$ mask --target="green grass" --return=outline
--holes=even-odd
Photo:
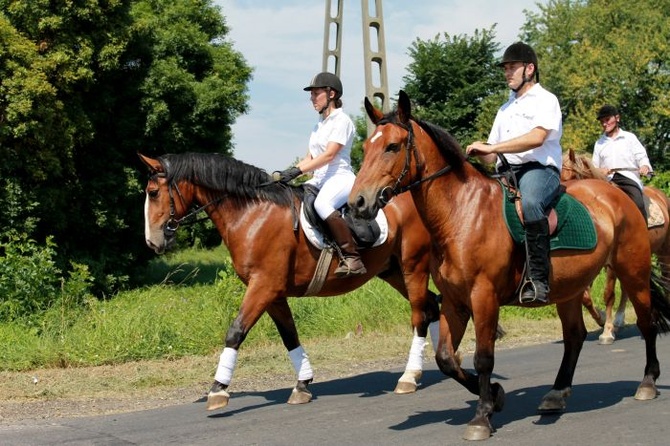
[[[108,300],[89,299],[82,307],[74,308],[57,304],[34,323],[19,322],[0,324],[0,371],[18,371],[39,368],[72,367],[117,364],[140,360],[184,358],[188,356],[209,355],[221,349],[226,331],[236,315],[246,287],[235,277],[223,248],[211,251],[192,250],[157,258],[151,265],[148,286],[119,294]],[[382,280],[374,279],[356,291],[338,297],[289,299],[302,341],[327,337],[340,339],[355,331],[360,324],[367,333],[405,334],[411,339],[408,302]],[[268,316],[264,315],[253,328],[245,341],[245,349],[282,343],[276,329]],[[500,318],[504,327],[514,319],[555,319],[555,306],[537,309],[503,308]],[[598,299],[603,285],[596,285],[593,298],[601,305]]]

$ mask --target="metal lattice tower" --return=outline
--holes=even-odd
[[[390,109],[388,94],[388,84],[386,66],[386,56],[382,4],[382,0],[361,0],[364,54],[365,82],[365,93],[367,97],[380,105],[383,112],[387,113]],[[343,14],[343,0],[337,0],[336,10],[332,9],[334,3],[330,0],[326,1],[322,71],[329,71],[335,73],[339,78],[341,65],[342,20]],[[368,135],[375,129],[368,120]],[[332,36],[336,43],[331,46],[330,41]],[[371,3],[374,7],[374,11],[369,10]],[[375,50],[371,49],[374,43]],[[333,64],[329,67],[331,59]]]

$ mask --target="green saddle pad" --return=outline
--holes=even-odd
[[[551,250],[562,249],[591,250],[596,246],[597,237],[592,219],[585,207],[578,201],[567,193],[562,193],[555,208],[558,216],[557,229],[551,237]],[[503,204],[506,223],[510,234],[516,243],[523,243],[525,232],[515,208],[513,201],[508,198],[507,194],[503,192]]]

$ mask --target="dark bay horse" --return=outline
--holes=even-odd
[[[501,305],[519,305],[516,291],[522,277],[525,250],[522,244],[514,242],[508,230],[501,210],[505,192],[499,182],[468,162],[455,138],[435,125],[413,119],[409,97],[401,90],[396,111],[384,115],[365,100],[366,112],[377,128],[364,144],[364,160],[349,198],[349,205],[361,216],[373,215],[393,197],[409,190],[421,216],[432,237],[432,277],[442,296],[439,343],[436,354],[436,361],[440,369],[479,397],[475,415],[466,428],[464,438],[473,440],[488,439],[493,431],[491,420],[493,412],[503,410],[504,390],[500,384],[490,382],[494,364],[495,333]],[[652,279],[651,252],[644,221],[633,202],[621,191],[599,180],[581,180],[566,183],[567,192],[581,202],[591,215],[597,237],[595,248],[588,250],[555,250],[551,256],[550,304],[555,304],[562,324],[564,347],[563,358],[552,388],[543,398],[538,409],[541,413],[565,410],[579,356],[587,333],[582,313],[582,294],[606,263],[611,265],[634,306],[637,316],[637,324],[645,342],[646,361],[643,379],[634,397],[642,401],[657,397],[656,380],[660,372],[656,349],[656,339],[659,332],[668,330],[669,305],[664,293],[667,288]],[[473,361],[476,373],[462,369],[457,352],[471,316],[477,341]]]
[[[238,314],[226,335],[224,348],[214,382],[208,394],[207,410],[223,408],[228,404],[230,395],[227,390],[235,367],[238,350],[251,328],[266,311],[277,327],[298,375],[298,381],[289,400],[292,405],[311,401],[308,385],[312,379],[311,365],[300,343],[287,297],[305,295],[317,268],[320,251],[309,242],[301,229],[297,228],[297,219],[304,188],[273,182],[265,171],[223,155],[190,153],[186,154],[168,154],[155,159],[139,155],[150,171],[150,178],[146,187],[145,216],[145,235],[147,245],[157,253],[163,253],[174,241],[175,232],[183,218],[194,215],[192,208],[205,211],[216,227],[229,252],[236,273],[247,286]],[[405,373],[400,377],[395,393],[410,393],[415,391],[422,372],[423,352],[430,322],[434,322],[436,340],[439,309],[437,296],[428,289],[430,250],[430,237],[420,219],[410,195],[397,199],[385,209],[388,226],[387,241],[379,246],[362,250],[361,255],[368,271],[366,275],[349,278],[336,278],[333,273],[338,263],[336,255],[325,268],[327,276],[316,296],[335,296],[354,290],[376,276],[386,281],[409,300],[414,337]]]
[[[627,297],[625,293],[621,294],[620,300],[615,314],[613,316],[613,309],[616,299],[615,292],[616,278],[611,268],[606,268],[606,279],[603,298],[605,306],[604,316],[596,309],[590,295],[590,288],[585,291],[582,302],[596,322],[603,327],[603,331],[599,337],[599,344],[610,345],[615,341],[617,330],[624,325]],[[655,187],[644,186],[644,194],[660,213],[660,217],[655,225],[653,221],[648,226],[648,232],[652,253],[656,255],[663,277],[670,277],[670,201],[663,191]],[[569,149],[563,156],[563,168],[561,174],[562,182],[577,179],[594,179],[606,180],[606,176],[597,169],[587,155],[576,153],[573,149]],[[649,211],[650,217],[654,214]]]

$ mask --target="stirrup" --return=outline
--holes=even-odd
[[[339,264],[334,273],[336,277],[341,278],[345,277],[362,275],[368,272],[360,259],[361,258],[344,258]],[[356,266],[355,263],[361,264],[360,266]]]
[[[537,303],[541,303],[545,304],[549,302],[548,295],[550,289],[541,282],[526,278],[521,288],[519,294],[519,302],[522,304]]]

